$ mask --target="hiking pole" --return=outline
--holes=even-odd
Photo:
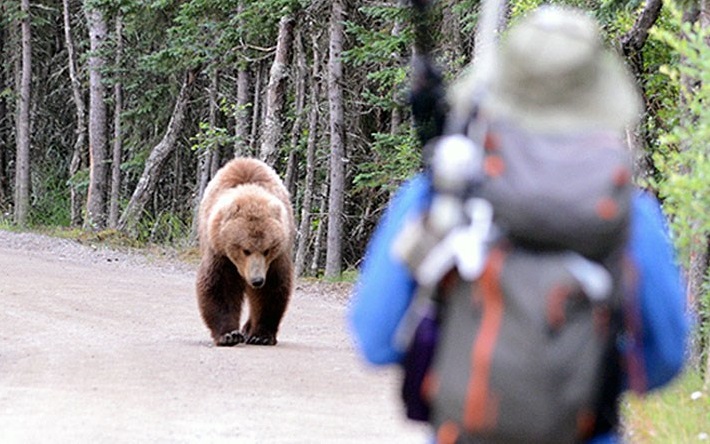
[[[498,32],[506,6],[506,0],[481,0],[479,20],[476,30],[473,62],[468,69],[469,71],[461,82],[464,85],[459,87],[464,91],[473,93],[467,105],[455,113],[450,113],[446,129],[446,134],[466,133],[473,129],[474,134],[470,134],[478,143],[482,142],[483,133],[485,129],[477,125],[477,111],[480,103],[487,92],[490,85],[493,68],[496,62],[496,52]],[[469,124],[473,122],[476,127],[469,129]]]
[[[443,78],[439,70],[433,62],[431,52],[434,45],[430,14],[431,0],[411,0],[413,11],[414,37],[414,48],[412,60],[412,87],[409,98],[414,123],[419,139],[423,146],[432,139],[439,136],[443,133],[448,108],[446,103]]]
[[[431,139],[439,138],[430,145],[431,159],[423,159],[432,180],[433,194],[429,208],[424,216],[407,223],[393,244],[392,253],[406,264],[417,283],[414,297],[396,328],[393,346],[404,354],[403,365],[405,372],[402,392],[407,408],[407,417],[418,420],[428,420],[430,413],[429,403],[420,396],[422,379],[431,365],[439,334],[439,314],[441,306],[437,290],[439,281],[453,266],[471,280],[482,271],[489,240],[494,234],[492,205],[483,199],[471,199],[470,188],[480,182],[483,159],[483,145],[465,136],[463,131],[451,132],[444,136],[444,125],[450,125],[442,77],[432,62],[431,52],[433,41],[429,32],[429,2],[425,0],[411,0],[415,30],[415,42],[410,101],[415,125],[421,141],[425,146]],[[497,20],[502,0],[487,0],[478,34],[487,38],[480,48],[479,63],[487,63],[492,56]],[[473,96],[471,106],[477,98]]]
[[[495,61],[497,38],[498,30],[504,10],[505,0],[482,0],[480,21],[477,28],[476,34],[474,54],[474,62],[478,79],[482,88],[486,89],[490,81]]]

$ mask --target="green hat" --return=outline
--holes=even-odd
[[[637,122],[642,110],[640,98],[633,79],[618,56],[604,48],[596,22],[581,11],[563,7],[545,6],[535,10],[511,28],[493,60],[490,73],[489,88],[482,100],[482,110],[487,117],[512,121],[529,130],[547,132],[563,132],[571,130],[622,130],[629,125]]]

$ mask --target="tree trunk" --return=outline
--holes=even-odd
[[[270,70],[269,82],[267,87],[265,117],[263,124],[262,141],[260,151],[260,159],[273,166],[278,158],[278,148],[282,137],[284,121],[283,116],[288,65],[293,37],[294,18],[290,16],[283,16],[280,21],[276,48],[274,60]]]
[[[250,105],[249,92],[250,87],[249,82],[249,73],[245,60],[238,63],[237,71],[236,92],[237,105],[235,111],[235,129],[234,156],[236,157],[248,154],[251,141],[249,129],[249,125],[250,121],[249,116]],[[240,18],[244,8],[244,1],[240,1],[237,8],[237,13]],[[243,27],[243,19],[239,18],[238,26]]]
[[[81,89],[81,83],[77,71],[77,60],[74,43],[71,30],[71,17],[69,0],[63,0],[63,10],[65,43],[67,48],[69,72],[72,90],[72,95],[76,110],[76,139],[74,143],[69,169],[69,175],[70,179],[75,179],[77,174],[85,165],[86,141],[87,135],[86,112],[86,107]],[[80,226],[82,222],[82,210],[85,197],[74,180],[70,180],[70,224],[73,226]]]
[[[237,106],[235,112],[235,133],[234,156],[236,157],[244,155],[248,153],[250,144],[250,134],[249,127],[250,115],[249,110],[250,106],[249,93],[249,74],[247,68],[239,67],[237,73]]]
[[[219,161],[218,145],[207,144],[197,154],[197,191],[194,197],[192,212],[192,219],[190,237],[191,242],[197,239],[198,231],[198,220],[199,208],[205,191],[210,180],[216,174]],[[210,76],[209,99],[209,130],[212,131],[216,128],[217,118],[217,82],[218,72],[217,68],[213,68]]]
[[[392,100],[394,105],[391,112],[390,125],[390,134],[395,135],[398,133],[403,120],[402,111],[398,103],[397,96],[400,92],[396,90],[392,92]],[[403,24],[401,19],[397,19],[391,32],[392,36],[396,37],[400,36],[403,28]],[[397,58],[395,59],[404,65],[402,54],[396,54]]]
[[[299,159],[299,152],[298,148],[303,124],[303,115],[305,99],[305,91],[307,71],[307,65],[305,52],[303,47],[302,34],[297,30],[295,38],[296,67],[294,83],[295,87],[295,119],[292,126],[287,168],[284,182],[291,196],[296,197],[296,185],[299,172],[298,165],[300,164]],[[312,84],[318,82],[314,76]]]
[[[90,174],[86,215],[84,222],[84,229],[104,229],[107,221],[106,204],[108,170],[107,163],[108,159],[107,138],[107,107],[105,99],[106,91],[102,74],[106,64],[104,57],[102,53],[107,34],[107,25],[103,13],[98,6],[93,5],[88,0],[85,4],[91,51],[88,62],[90,95],[89,104],[89,164]]]
[[[254,82],[253,105],[251,123],[249,153],[256,153],[256,145],[259,133],[259,126],[262,121],[261,114],[261,103],[263,70],[264,70],[262,63],[258,63],[256,70],[256,78]]]
[[[630,69],[636,79],[646,104],[646,93],[643,87],[643,78],[645,70],[643,55],[643,48],[648,38],[650,28],[657,22],[664,0],[647,0],[645,5],[632,27],[620,40],[620,51],[625,58]],[[627,139],[634,155],[635,169],[638,181],[643,183],[654,177],[656,173],[651,154],[647,149],[650,144],[650,135],[641,128],[627,128]],[[645,105],[644,107],[646,112],[650,111]]]
[[[116,18],[115,32],[116,36],[116,50],[115,63],[118,71],[117,71],[114,89],[114,134],[112,158],[111,179],[110,204],[109,211],[109,227],[117,229],[119,216],[119,205],[121,178],[122,143],[121,118],[123,101],[122,86],[122,76],[121,72],[123,51],[122,28],[122,16],[120,12]]]
[[[330,27],[330,35],[328,73],[328,96],[330,116],[330,162],[327,241],[325,275],[326,279],[333,279],[339,277],[341,273],[342,229],[342,217],[344,202],[344,179],[345,169],[344,130],[342,78],[342,66],[341,55],[343,47],[344,32],[343,28],[344,12],[344,0],[334,0],[332,4],[332,11]]]
[[[18,89],[18,97],[16,129],[17,133],[16,139],[15,194],[15,206],[14,219],[16,224],[23,226],[27,224],[29,209],[30,163],[30,111],[31,77],[32,62],[30,4],[29,0],[21,0],[21,7],[22,16],[21,23],[21,71]]]
[[[707,326],[710,322],[710,316],[703,308],[703,300],[707,292],[705,287],[710,265],[710,239],[696,223],[696,228],[692,229],[700,234],[693,239],[691,249],[689,265],[686,275],[687,285],[686,291],[688,307],[690,307],[693,312],[698,313],[701,319],[700,324]],[[694,364],[697,364],[701,357],[705,355],[705,364],[704,383],[706,388],[710,386],[710,331],[705,333],[705,337],[698,338],[698,345],[694,347],[698,357],[694,359]]]
[[[8,157],[8,151],[5,147],[9,145],[9,131],[7,123],[9,121],[7,104],[5,95],[0,95],[0,148],[0,186],[0,210],[4,209],[4,206],[9,197],[9,187],[7,175]],[[6,54],[6,31],[5,24],[0,20],[0,58],[7,60],[11,59]],[[0,66],[0,91],[4,91],[7,86],[7,79],[9,66]],[[6,7],[3,3],[0,7],[0,13],[5,17],[6,11]]]
[[[303,185],[303,194],[301,206],[301,214],[298,232],[296,252],[294,264],[296,276],[302,276],[305,270],[306,253],[308,244],[310,238],[311,214],[313,202],[315,170],[315,156],[319,113],[318,110],[320,91],[320,56],[317,39],[315,36],[313,39],[313,57],[311,90],[310,99],[310,108],[308,120],[308,135],[306,151],[306,174],[305,181]]]
[[[219,105],[218,104],[219,75],[219,71],[216,67],[212,69],[210,79],[209,102],[209,127],[213,134],[215,134],[218,124]],[[209,158],[209,179],[215,176],[221,164],[221,147],[219,143],[214,143],[209,148],[210,155]]]
[[[164,136],[161,140],[151,151],[135,190],[119,221],[118,228],[133,236],[137,235],[137,227],[146,204],[154,192],[163,164],[174,149],[177,138],[184,124],[184,117],[189,97],[190,90],[195,78],[195,73],[188,72],[185,77]]]
[[[324,230],[327,229],[326,224],[328,219],[326,216],[327,212],[328,192],[328,186],[327,182],[322,182],[319,196],[320,200],[320,203],[318,215],[319,222],[314,237],[314,241],[313,254],[310,268],[312,276],[317,276],[319,268]]]

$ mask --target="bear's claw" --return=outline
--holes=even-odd
[[[217,346],[233,346],[242,343],[244,343],[246,338],[244,336],[240,331],[236,330],[224,334],[219,337],[215,342]]]
[[[256,345],[274,345],[277,343],[276,338],[272,335],[252,335],[247,338],[246,341],[247,344]]]

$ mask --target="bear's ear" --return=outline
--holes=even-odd
[[[241,213],[242,206],[241,204],[237,202],[233,202],[227,209],[226,213],[227,219],[232,219],[239,215],[240,211]]]
[[[235,197],[233,193],[225,192],[218,199],[213,206],[211,212],[213,216],[211,217],[218,217],[223,220],[229,220],[237,216],[240,212],[243,205]]]
[[[284,210],[283,205],[280,201],[272,200],[269,204],[269,212],[272,217],[280,221],[284,221]]]

